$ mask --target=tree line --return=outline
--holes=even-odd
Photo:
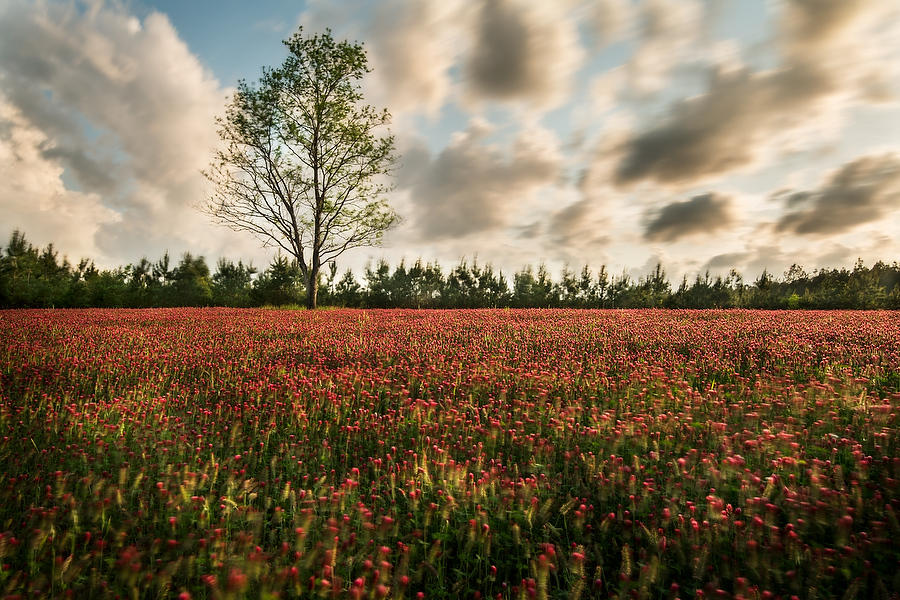
[[[382,260],[366,267],[360,280],[349,268],[340,277],[333,261],[321,276],[319,299],[322,305],[374,308],[523,308],[546,307],[577,308],[713,308],[900,309],[900,263],[877,262],[868,268],[859,260],[853,268],[820,269],[809,272],[795,264],[778,278],[765,271],[749,283],[734,269],[726,276],[711,276],[708,272],[672,285],[661,265],[648,275],[635,278],[627,274],[611,275],[604,265],[595,271],[586,265],[578,271],[566,267],[555,280],[545,266],[525,266],[509,278],[489,264],[463,260],[448,271],[436,263],[417,260],[410,264],[402,261],[394,267]],[[186,253],[175,263],[167,253],[154,262],[144,258],[132,264],[111,269],[99,269],[87,258],[74,265],[60,256],[51,244],[42,249],[29,243],[21,231],[15,231],[0,256],[0,307],[11,308],[74,307],[277,306],[306,304],[306,284],[298,264],[279,254],[261,273],[249,264],[220,258],[213,273],[203,257]]]

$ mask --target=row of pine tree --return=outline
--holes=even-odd
[[[626,274],[612,275],[603,267],[594,272],[586,265],[578,272],[565,268],[556,281],[543,265],[535,269],[528,265],[508,278],[488,265],[462,261],[446,273],[438,263],[402,262],[393,268],[383,260],[366,268],[361,281],[349,269],[340,276],[333,262],[320,283],[319,301],[321,305],[379,308],[478,308],[501,307],[629,308],[721,308],[900,309],[900,264],[879,262],[868,268],[859,260],[853,269],[820,269],[809,274],[796,264],[777,279],[765,271],[749,284],[734,269],[726,277],[704,274],[672,286],[660,264],[651,274],[635,279]],[[51,244],[42,250],[28,242],[23,233],[15,231],[0,258],[0,308],[80,307],[273,306],[303,304],[304,291],[297,267],[280,255],[261,273],[248,264],[221,259],[212,273],[203,257],[185,253],[176,265],[167,253],[154,263],[146,259],[115,269],[98,270],[89,259],[74,265],[60,257]]]

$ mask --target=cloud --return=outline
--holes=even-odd
[[[561,162],[558,147],[549,132],[542,130],[524,130],[512,143],[511,151],[507,152],[497,145],[487,143],[486,139],[491,132],[490,126],[475,120],[466,131],[455,134],[450,144],[437,155],[425,161],[419,159],[413,167],[415,171],[400,175],[400,180],[408,187],[412,202],[413,224],[418,235],[425,239],[442,239],[465,236],[500,229],[509,224],[516,209],[524,204],[541,187],[554,183],[560,174]]]
[[[862,157],[843,166],[832,174],[818,189],[810,191],[780,191],[775,197],[783,201],[788,211],[777,223],[776,230],[801,235],[827,235],[844,233],[862,224],[873,222],[900,208],[900,157],[895,153]]]
[[[574,75],[583,60],[584,52],[580,44],[578,30],[570,15],[565,13],[566,3],[530,2],[523,0],[485,0],[475,18],[473,44],[464,58],[463,78],[468,102],[477,103],[482,101],[521,102],[536,108],[547,109],[557,105],[568,98]]]
[[[586,248],[603,246],[610,241],[607,224],[597,213],[596,205],[588,199],[583,198],[551,214],[548,220],[546,230],[550,241],[554,247],[564,249]]]
[[[0,202],[4,215],[4,229],[0,235],[8,235],[14,227],[21,229],[32,242],[42,245],[53,243],[75,260],[85,257],[94,257],[100,252],[94,237],[101,227],[119,222],[121,217],[114,211],[104,206],[99,195],[66,189],[62,182],[63,168],[55,161],[46,157],[43,148],[48,142],[46,135],[26,121],[18,110],[0,95],[0,123],[4,124],[0,138],[0,179],[3,183],[0,193]]]
[[[805,53],[822,46],[829,45],[852,34],[851,26],[863,17],[877,3],[870,0],[791,0],[783,4],[783,17],[779,23],[784,42],[792,52]]]
[[[11,196],[8,185],[0,193],[0,203],[9,220],[28,224],[38,219],[29,209],[65,197],[74,211],[103,209],[95,226],[85,228],[82,235],[93,235],[98,254],[118,260],[164,249],[220,252],[238,239],[228,231],[215,228],[192,207],[206,195],[205,183],[199,171],[207,165],[217,138],[214,117],[224,109],[226,92],[190,51],[164,15],[152,12],[142,22],[118,4],[30,3],[13,0],[0,9],[0,80],[10,109],[0,120],[8,122],[14,112],[15,127],[41,138],[37,155],[13,140],[13,151],[27,158],[26,170],[40,170],[49,176],[45,189],[28,188],[30,205]],[[51,220],[58,228],[56,239],[68,238],[64,223]]]
[[[875,103],[896,100],[896,80],[900,73],[900,4],[875,0],[792,0],[784,4],[782,17],[779,22],[779,39],[786,62],[827,64],[836,78],[847,88],[851,88],[865,101]]]
[[[580,147],[579,163],[583,165],[577,184],[581,192],[587,197],[599,202],[612,195],[621,193],[615,187],[615,176],[620,149],[631,137],[634,126],[634,115],[629,112],[617,111],[603,121],[603,133],[594,141],[589,141]]]
[[[889,33],[898,34],[897,28],[886,29],[881,21],[886,3],[793,0],[783,3],[778,42],[781,62],[776,68],[756,71],[749,67],[711,66],[705,93],[673,103],[656,123],[635,134],[619,148],[620,158],[614,179],[619,186],[627,186],[643,181],[672,186],[693,184],[753,165],[785,147],[821,142],[821,130],[835,127],[844,109],[854,102],[873,100],[873,81],[879,80],[879,72],[892,64],[890,56],[874,53],[868,48],[874,43],[860,43],[859,39],[890,39]]]
[[[702,4],[693,0],[645,0],[635,16],[636,26],[636,49],[624,66],[628,76],[628,91],[633,95],[642,96],[660,91],[666,85],[667,77],[674,67],[681,63],[689,62],[697,53],[697,42],[704,30]]]
[[[66,165],[83,188],[95,190],[99,192],[111,192],[115,190],[118,184],[114,175],[114,170],[109,168],[114,162],[114,158],[100,156],[96,156],[92,149],[79,149],[48,141],[41,151],[42,158],[51,161],[58,161]]]
[[[387,108],[392,116],[392,131],[399,136],[415,134],[423,123],[417,118],[424,115],[433,123],[441,119],[442,111],[458,94],[455,69],[469,41],[473,9],[463,0],[389,0],[373,3],[362,0],[309,0],[296,22],[307,35],[332,29],[336,39],[362,42],[371,69],[361,81],[365,103]]]
[[[729,269],[734,268],[738,265],[743,263],[751,257],[750,253],[746,252],[731,252],[729,253],[722,253],[714,256],[706,262],[701,270],[706,270],[717,271],[723,269]]]
[[[705,264],[701,270],[722,273],[733,268],[744,277],[744,284],[752,284],[764,270],[771,276],[777,277],[792,264],[799,260],[803,263],[802,253],[786,253],[781,246],[764,243],[752,244],[743,252],[722,253],[714,256]]]
[[[886,253],[896,252],[898,245],[889,235],[875,234],[853,241],[849,244],[837,243],[824,237],[820,240],[798,239],[796,244],[785,244],[784,240],[766,239],[751,239],[744,249],[714,255],[699,269],[701,273],[708,270],[714,273],[724,273],[733,268],[743,275],[745,284],[751,284],[765,269],[771,276],[780,277],[793,264],[801,265],[810,273],[817,269],[850,268],[860,257],[869,264],[879,260],[884,260]]]
[[[598,48],[620,41],[628,35],[634,19],[634,10],[628,0],[590,0],[584,4],[585,19],[589,26],[589,31],[595,36],[595,43]]]
[[[535,221],[516,228],[516,237],[519,239],[532,240],[538,237],[543,230],[543,223],[540,221]]]
[[[578,241],[588,218],[592,216],[591,204],[583,200],[572,204],[560,210],[553,215],[550,221],[549,230],[555,240],[564,245],[568,245],[574,241]]]
[[[644,215],[648,218],[644,232],[644,238],[653,241],[672,242],[690,236],[713,233],[729,226],[734,222],[731,198],[714,193],[705,193],[684,201],[671,203],[655,211],[649,211]]]
[[[620,94],[627,86],[627,73],[624,67],[615,67],[596,76],[590,84],[589,89],[590,106],[588,112],[589,118],[594,119],[617,108]]]
[[[644,180],[677,186],[699,182],[753,163],[767,141],[783,132],[808,122],[811,114],[818,113],[816,103],[835,90],[834,83],[828,75],[813,65],[797,65],[787,69],[756,73],[744,68],[725,72],[714,70],[711,74],[708,93],[681,101],[671,106],[667,115],[661,122],[628,140],[622,149],[623,155],[615,173],[615,182],[622,187]]]
[[[314,31],[339,24],[338,36],[364,40],[373,69],[365,82],[373,96],[395,113],[420,113],[434,117],[452,100],[471,110],[486,102],[516,103],[539,111],[554,107],[568,99],[574,76],[584,57],[577,24],[568,2],[536,3],[525,0],[487,0],[478,4],[459,0],[389,0],[372,6],[360,0],[333,2],[313,0],[301,16],[300,24]]]
[[[436,115],[447,99],[452,89],[450,70],[456,61],[463,43],[463,6],[455,0],[392,0],[378,5],[367,38],[371,40],[373,51],[369,53],[373,70],[371,75],[377,96],[384,98],[392,111],[404,111],[419,110],[431,115]]]

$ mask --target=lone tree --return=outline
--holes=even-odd
[[[240,81],[224,116],[217,119],[222,145],[205,175],[215,186],[204,208],[217,221],[233,229],[252,232],[268,246],[278,246],[295,260],[307,289],[306,307],[316,308],[320,268],[353,247],[380,245],[384,232],[397,222],[397,216],[383,197],[390,188],[386,181],[395,161],[393,136],[377,131],[389,123],[390,114],[361,103],[360,79],[369,71],[365,52],[361,44],[334,40],[331,31],[305,38],[301,29],[285,42],[290,54],[279,68],[265,68],[256,87]]]

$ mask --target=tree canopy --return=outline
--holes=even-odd
[[[397,216],[386,201],[385,194],[390,188],[388,179],[395,161],[393,137],[385,131],[391,115],[362,103],[361,78],[369,71],[366,54],[361,44],[335,40],[330,31],[306,37],[301,30],[284,42],[290,52],[281,66],[266,69],[255,87],[241,80],[225,114],[217,120],[223,144],[205,175],[216,187],[204,208],[218,221],[234,229],[251,232],[268,245],[279,248],[292,258],[305,282],[307,307],[314,308],[317,302],[320,269],[350,248],[380,244],[384,233],[397,222]]]

